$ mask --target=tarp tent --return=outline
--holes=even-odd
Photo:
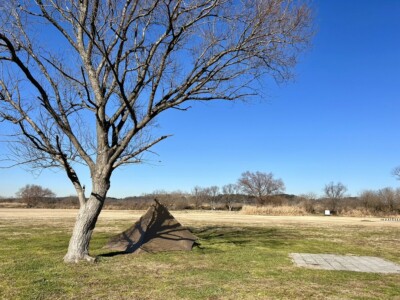
[[[132,226],[120,234],[111,238],[105,247],[109,249],[126,253],[154,252],[167,251],[191,250],[197,238],[186,228],[181,225],[170,213],[166,207],[155,200],[155,202],[139,220]]]

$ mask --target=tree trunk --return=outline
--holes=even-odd
[[[107,181],[103,181],[100,189],[98,184],[94,185],[92,194],[85,204],[81,206],[78,214],[71,238],[69,244],[68,251],[64,258],[64,262],[71,263],[76,263],[82,260],[95,261],[95,258],[89,255],[89,246],[92,235],[94,229],[99,215],[103,206],[106,195],[109,188],[109,184]]]

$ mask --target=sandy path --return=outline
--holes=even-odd
[[[172,213],[182,224],[187,225],[201,224],[206,225],[221,225],[225,224],[234,225],[263,226],[296,224],[313,225],[319,225],[323,226],[332,225],[381,226],[400,227],[400,222],[384,221],[380,218],[335,217],[331,216],[272,216],[244,215],[237,212],[217,211],[172,211]],[[78,210],[70,209],[31,209],[9,208],[0,208],[0,220],[14,220],[14,221],[27,219],[34,220],[41,220],[50,219],[54,220],[69,219],[75,219]],[[100,216],[99,220],[109,221],[110,219],[121,220],[129,220],[136,221],[145,211],[115,210],[103,210]]]

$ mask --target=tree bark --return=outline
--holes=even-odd
[[[94,183],[91,195],[85,204],[81,206],[75,224],[69,244],[67,253],[64,257],[64,262],[71,263],[77,263],[83,260],[94,262],[96,258],[89,256],[89,246],[92,234],[96,224],[99,215],[101,211],[110,185],[108,180],[102,179],[100,184],[98,183]]]

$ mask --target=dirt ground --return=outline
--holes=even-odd
[[[170,211],[183,225],[191,226],[196,225],[226,225],[249,226],[263,226],[290,225],[301,224],[315,226],[338,226],[342,225],[367,226],[375,226],[382,227],[387,226],[400,228],[400,221],[386,221],[381,218],[336,217],[334,216],[274,216],[244,215],[239,212],[217,211]],[[32,209],[10,208],[0,208],[0,220],[48,220],[74,219],[77,214],[77,210],[71,209]],[[119,220],[136,221],[145,211],[115,210],[102,210],[99,220],[109,221],[114,219]]]

